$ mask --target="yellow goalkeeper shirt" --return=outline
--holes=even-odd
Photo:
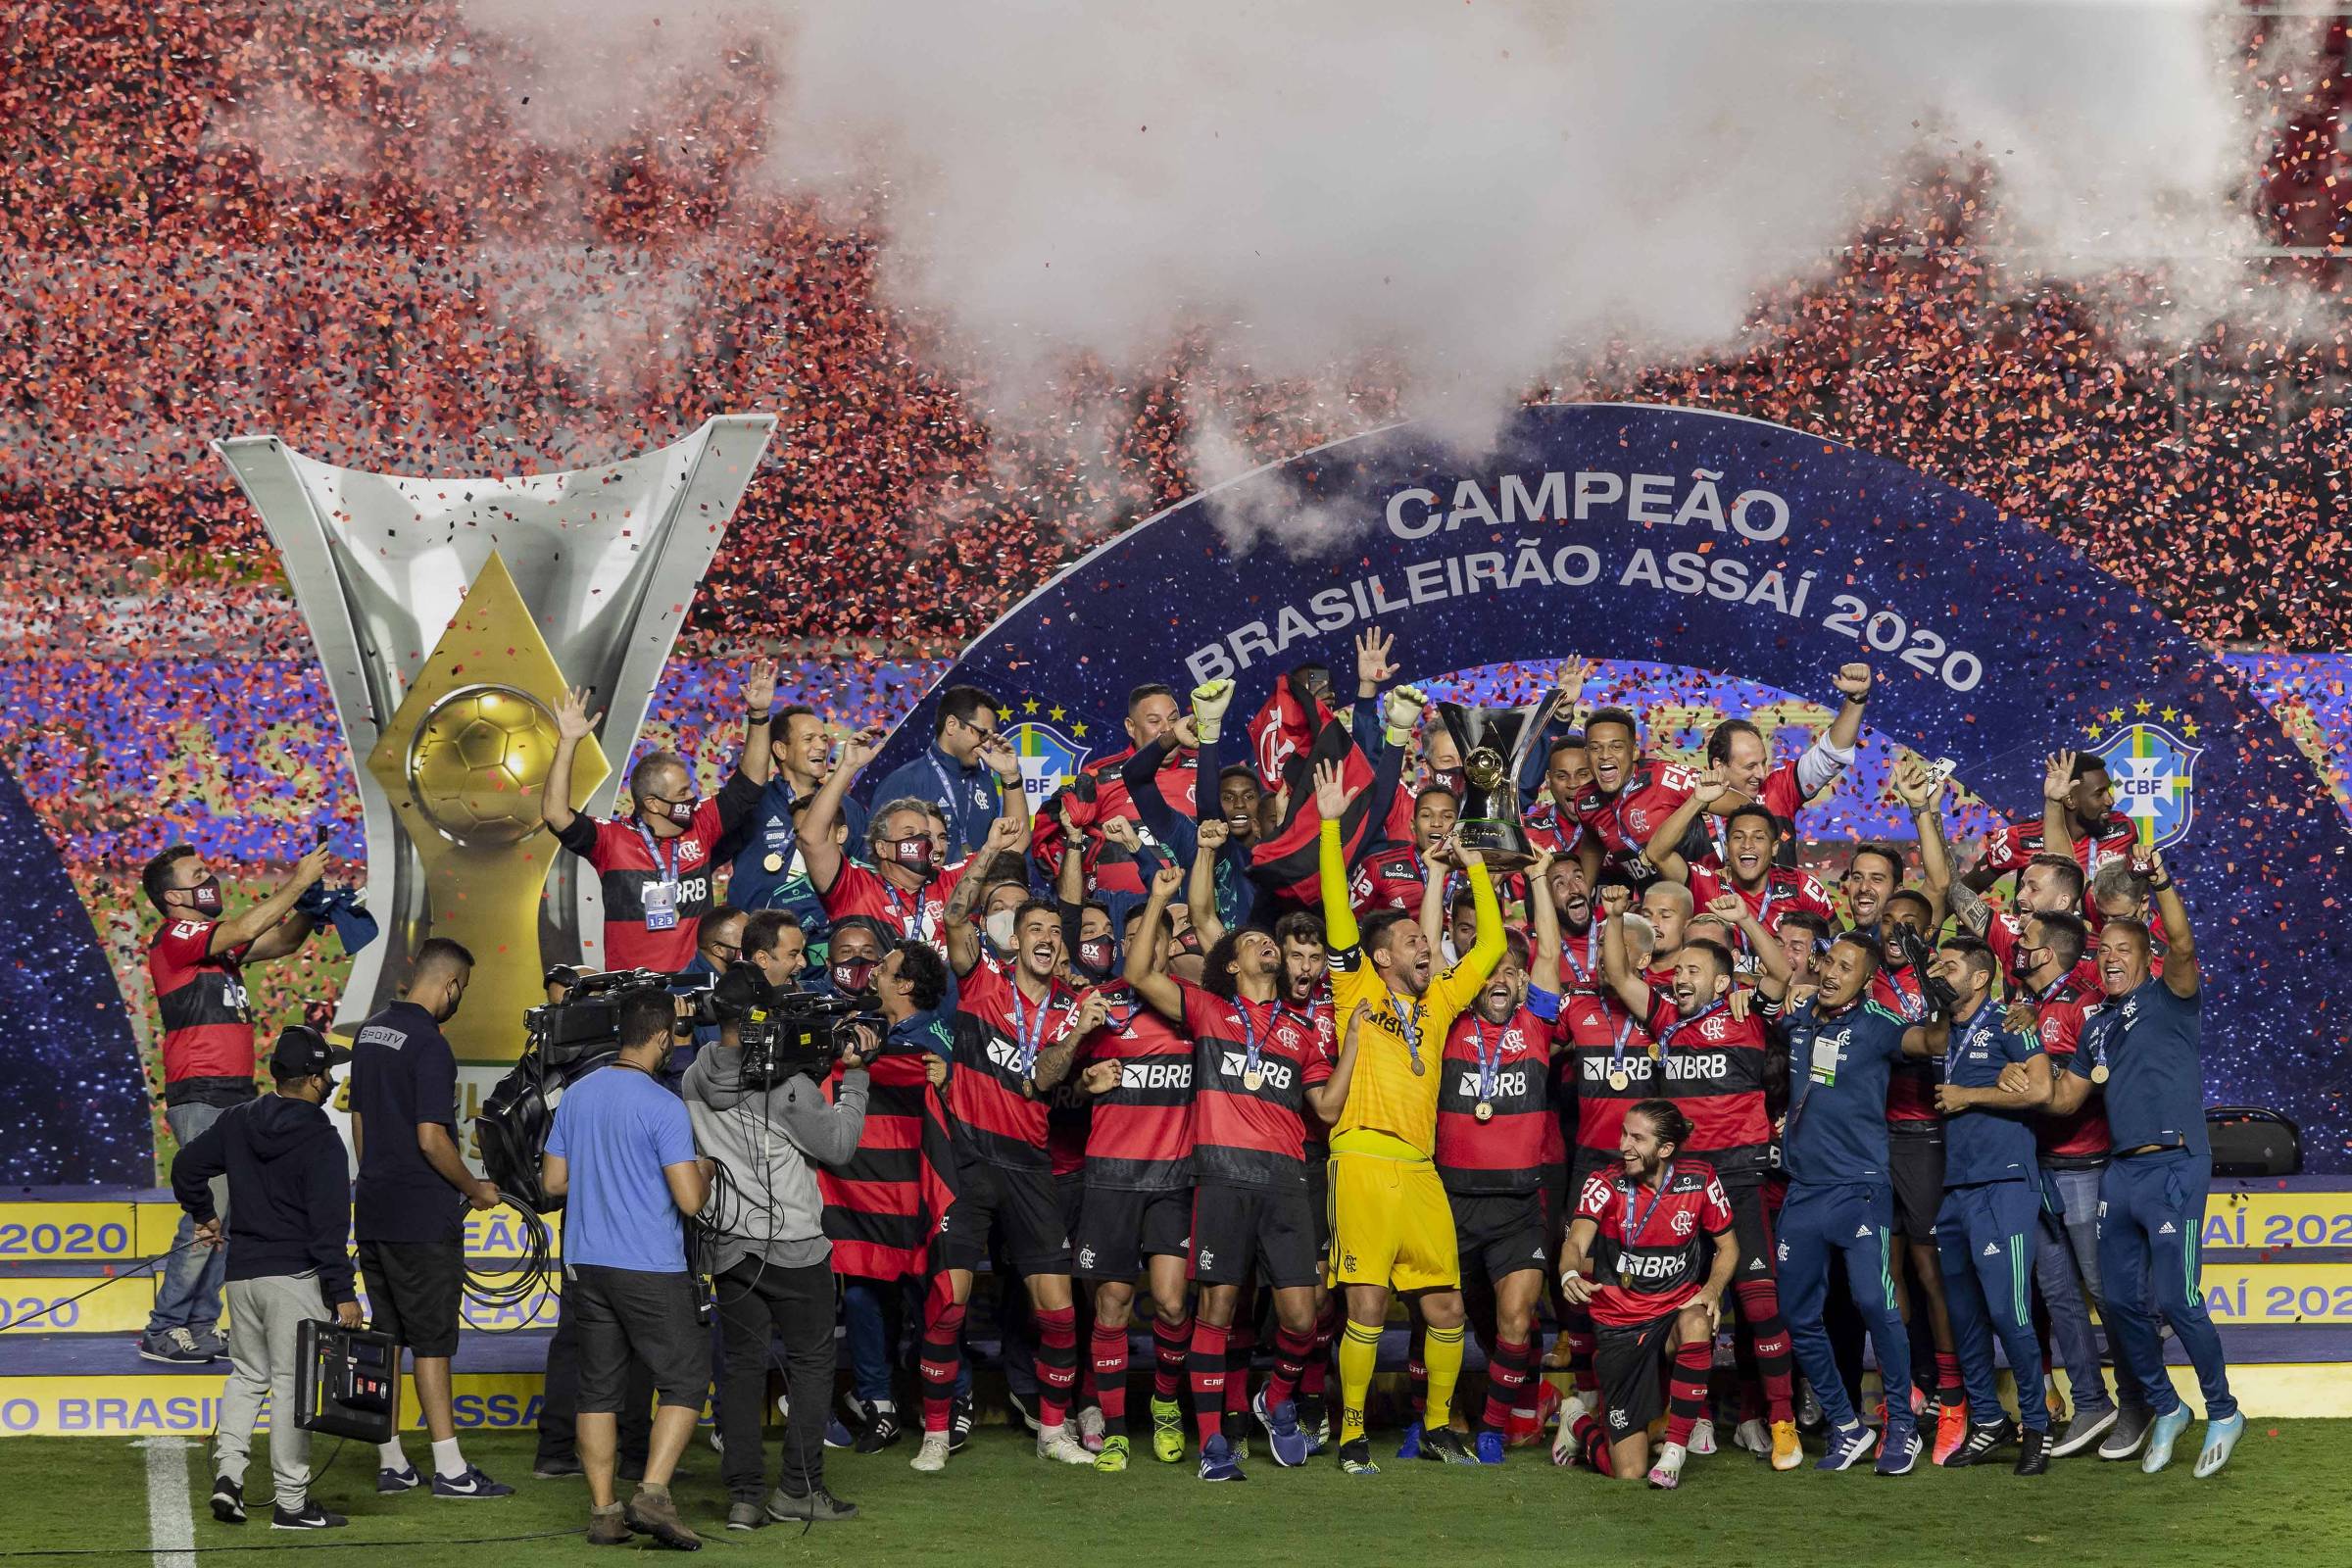
[[[1319,834],[1319,868],[1337,1024],[1342,1040],[1359,1003],[1366,1010],[1348,1093],[1331,1139],[1333,1152],[1372,1153],[1395,1158],[1433,1158],[1444,1044],[1456,1018],[1476,999],[1505,950],[1499,904],[1489,873],[1470,877],[1477,916],[1477,938],[1470,952],[1434,979],[1419,999],[1393,990],[1362,951],[1351,906],[1345,855],[1338,825],[1326,819]]]

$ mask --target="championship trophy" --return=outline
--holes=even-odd
[[[338,467],[302,456],[267,434],[214,442],[280,552],[295,601],[309,626],[351,753],[364,812],[370,902],[385,937],[356,955],[339,1020],[350,1023],[386,1004],[416,950],[433,935],[459,940],[476,958],[466,1004],[445,1028],[461,1061],[512,1061],[522,1046],[522,1010],[542,1003],[545,962],[600,962],[600,886],[540,823],[540,790],[557,744],[554,710],[567,686],[590,686],[603,728],[580,747],[572,773],[573,809],[609,815],[686,608],[756,470],[775,421],[767,415],[714,416],[678,443],[599,467],[522,477],[417,478]]]
[[[1544,702],[1524,709],[1471,708],[1444,701],[1436,706],[1463,760],[1466,787],[1457,817],[1457,830],[1463,847],[1478,851],[1488,866],[1500,874],[1524,869],[1533,857],[1522,823],[1518,782],[1526,761],[1540,736],[1549,705]]]

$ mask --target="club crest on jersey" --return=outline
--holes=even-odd
[[[1026,717],[1009,731],[1019,763],[1026,806],[1033,816],[1046,800],[1072,783],[1094,750],[1082,745],[1050,722],[1037,717]],[[1057,717],[1064,711],[1057,704],[1049,710]],[[1083,725],[1073,726],[1083,732]]]
[[[1670,1228],[1676,1236],[1686,1238],[1692,1234],[1695,1224],[1695,1217],[1692,1211],[1685,1208],[1674,1212],[1670,1222]]]
[[[2184,837],[2193,819],[2193,771],[2203,750],[2186,743],[2162,724],[2136,722],[2120,728],[2090,753],[2104,762],[2113,785],[2116,810],[2133,820],[2141,846],[2163,850]]]

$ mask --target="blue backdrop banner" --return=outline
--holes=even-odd
[[[2275,1105],[2302,1123],[2310,1169],[2352,1170],[2344,1103],[2352,969],[2328,956],[2341,925],[2348,830],[2309,762],[2237,673],[2052,536],[1911,469],[1832,441],[1745,418],[1663,408],[1581,405],[1521,410],[1485,453],[1464,453],[1408,424],[1320,449],[1178,504],[1100,548],[1022,602],[974,642],[891,738],[873,777],[915,756],[930,733],[938,690],[968,681],[1009,698],[1035,798],[1081,761],[1123,747],[1124,697],[1136,683],[1235,677],[1244,719],[1289,666],[1317,658],[1347,684],[1352,634],[1375,621],[1394,634],[1404,679],[1570,656],[1677,665],[1816,697],[1838,662],[1865,658],[1883,672],[1868,719],[1877,741],[1951,760],[1968,788],[2018,816],[2037,815],[2043,753],[2061,746],[2094,746],[2111,760],[2122,808],[2148,823],[2183,882],[2206,974],[2205,1048],[2209,1099]],[[1806,834],[1838,836],[1808,813]]]

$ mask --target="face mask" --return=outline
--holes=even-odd
[[[1176,954],[1185,956],[1200,956],[1202,951],[1199,936],[1189,928],[1173,938],[1173,947]]]
[[[936,845],[926,836],[900,840],[883,845],[882,850],[891,861],[906,869],[925,875],[930,873],[934,866]]]
[[[1108,976],[1119,964],[1119,945],[1113,938],[1103,937],[1082,940],[1078,945],[1075,966],[1090,977],[1101,978]]]
[[[683,827],[691,824],[699,808],[699,799],[691,797],[681,802],[647,801],[644,814],[650,819],[666,819],[676,825]]]
[[[1015,940],[1015,912],[1010,909],[1001,909],[988,914],[984,926],[987,941],[1000,953],[1009,952]]]
[[[218,876],[208,876],[205,880],[187,890],[191,894],[195,909],[201,914],[210,916],[220,914],[222,908],[221,886]]]
[[[1443,789],[1458,799],[1466,793],[1467,779],[1465,770],[1458,768],[1436,769],[1428,769],[1431,786]]]
[[[836,991],[847,996],[863,995],[870,990],[874,973],[878,966],[875,960],[860,958],[837,962],[830,965],[829,974]]]

